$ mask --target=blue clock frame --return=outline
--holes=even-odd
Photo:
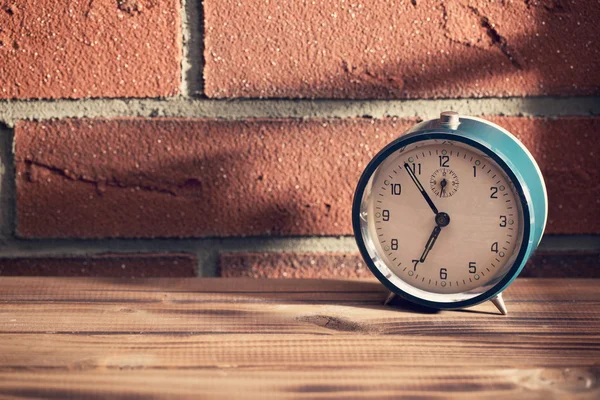
[[[440,309],[454,309],[470,307],[494,298],[509,286],[522,270],[541,240],[547,220],[547,194],[542,174],[534,158],[519,140],[508,131],[488,121],[473,117],[459,116],[459,126],[450,128],[441,124],[437,119],[423,122],[416,125],[405,134],[389,144],[370,161],[360,178],[354,196],[352,210],[352,221],[355,238],[361,254],[367,265],[375,276],[392,292],[410,301],[426,307]],[[480,150],[494,160],[504,171],[513,183],[519,196],[523,212],[523,239],[516,258],[509,270],[499,282],[481,294],[467,300],[455,302],[435,302],[416,297],[400,289],[390,282],[377,268],[367,250],[360,223],[360,209],[365,189],[371,177],[382,162],[399,149],[413,143],[431,139],[435,139],[461,142]]]

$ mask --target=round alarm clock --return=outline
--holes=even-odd
[[[367,166],[360,179],[355,193],[352,212],[354,233],[360,252],[373,273],[391,292],[388,301],[396,295],[423,306],[441,309],[465,308],[490,299],[504,315],[506,310],[501,293],[518,275],[541,240],[547,219],[547,194],[542,174],[532,155],[517,138],[503,128],[480,118],[461,116],[453,112],[443,112],[441,118],[420,123],[379,152]]]

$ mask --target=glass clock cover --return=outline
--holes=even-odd
[[[479,296],[498,283],[511,269],[522,247],[525,226],[523,204],[525,200],[522,189],[501,161],[484,149],[458,137],[453,140],[429,134],[378,159],[362,192],[360,203],[360,233],[372,264],[387,282],[404,293],[429,302],[447,303],[460,302]]]

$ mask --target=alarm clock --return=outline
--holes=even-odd
[[[518,275],[540,242],[547,221],[547,192],[542,174],[532,155],[516,137],[500,126],[479,118],[458,115],[454,112],[443,112],[439,119],[421,122],[384,148],[370,161],[359,180],[353,200],[352,215],[354,234],[361,254],[371,271],[391,292],[386,304],[396,295],[423,306],[439,309],[453,309],[469,307],[491,299],[502,314],[507,313],[501,294]]]

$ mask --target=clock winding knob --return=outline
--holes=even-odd
[[[459,114],[457,112],[451,111],[445,111],[440,114],[440,125],[446,128],[453,129],[453,130],[457,129],[460,124],[459,118]]]

